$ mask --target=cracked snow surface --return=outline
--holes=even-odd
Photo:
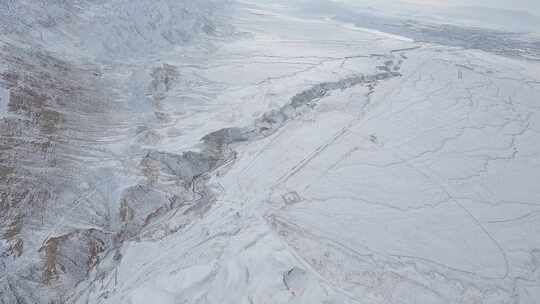
[[[0,303],[127,303],[335,303],[402,304],[425,303],[535,304],[540,302],[540,72],[538,40],[506,39],[510,33],[432,24],[392,30],[374,21],[298,14],[297,10],[262,1],[85,0],[69,1],[32,1],[0,2]]]

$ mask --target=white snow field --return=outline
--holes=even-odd
[[[303,13],[285,4],[270,1],[74,0],[0,2],[0,243],[0,303],[178,304],[182,303],[235,304],[291,303],[428,304],[538,304],[540,298],[540,43],[532,37],[486,29],[415,23],[408,28],[387,32],[386,19],[358,20]],[[359,27],[362,22],[374,24],[373,28]]]

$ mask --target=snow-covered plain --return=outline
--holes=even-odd
[[[61,0],[46,22],[11,24],[1,35],[0,65],[9,67],[0,74],[0,111],[3,91],[11,95],[6,110],[14,115],[2,118],[0,172],[1,182],[0,303],[401,303],[539,303],[540,290],[540,63],[527,52],[538,54],[538,50],[491,52],[424,42],[327,18],[309,18],[278,4],[246,1],[228,4],[211,1],[135,1],[114,0],[108,1],[82,1],[67,9]],[[35,12],[39,6],[13,9],[22,3],[8,1],[8,12]]]

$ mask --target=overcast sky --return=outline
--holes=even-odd
[[[511,31],[540,33],[540,0],[326,0],[329,1],[343,3],[357,7],[370,7],[386,14],[404,17],[421,18],[422,21],[430,21],[447,22],[460,25],[484,27]],[[489,8],[497,10],[483,9]],[[304,0],[309,3],[310,0]]]
[[[488,7],[509,9],[516,10],[521,10],[535,13],[540,15],[540,0],[473,0],[475,1],[467,0],[403,0],[405,1],[421,3],[426,3],[435,5],[456,6],[484,6]]]
[[[515,10],[519,10],[535,14],[540,17],[540,0],[379,0],[378,3],[385,2],[389,4],[395,4],[396,2],[409,3],[428,6],[448,7],[455,6],[483,6],[493,8],[497,8]],[[339,2],[345,2],[362,4],[367,3],[374,4],[377,2],[370,0],[342,0]]]

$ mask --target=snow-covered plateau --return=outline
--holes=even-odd
[[[424,21],[321,0],[312,1],[224,0],[0,0],[0,304],[45,304],[181,304],[346,303],[371,304],[540,304],[540,35],[432,20]]]

